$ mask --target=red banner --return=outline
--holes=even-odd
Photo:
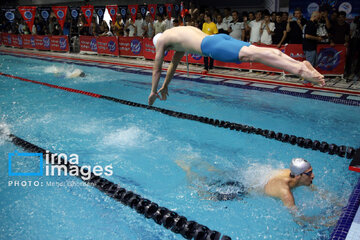
[[[170,19],[171,17],[173,8],[173,4],[165,4],[166,8],[166,11],[169,17]]]
[[[23,44],[22,35],[18,34],[20,35],[15,34],[11,34],[11,46],[19,48],[22,48],[23,46]]]
[[[133,22],[135,22],[138,8],[138,7],[137,3],[136,5],[128,5],[128,8],[130,12],[130,14],[132,18]]]
[[[41,50],[50,50],[50,36],[42,35],[35,35],[35,41],[36,49]]]
[[[157,4],[149,4],[148,6],[148,10],[150,13],[153,19],[155,19],[156,12]]]
[[[302,49],[302,44],[288,44],[285,48],[285,54],[286,54],[291,57],[295,59],[296,60],[301,61],[305,60],[305,56]]]
[[[143,56],[143,51],[142,47],[143,43],[141,38],[137,37],[119,37],[119,54],[125,56]]]
[[[67,10],[67,6],[54,6],[53,5],[52,10],[55,14],[62,29],[63,29],[64,23],[66,18]]]
[[[317,68],[316,68],[320,73],[325,74],[343,74],[344,72],[346,56],[346,48],[344,45],[340,44],[335,45],[334,47],[330,47],[329,45],[324,45],[322,44],[317,46]]]
[[[22,35],[23,44],[23,48],[30,49],[36,49],[35,38],[35,36],[33,35]]]
[[[81,6],[82,11],[87,22],[87,23],[84,24],[84,26],[89,26],[91,25],[92,15],[93,17],[94,6],[92,5],[88,5],[86,6]]]
[[[32,31],[32,27],[33,25],[36,12],[36,7],[34,6],[19,6],[18,9],[25,22],[26,22],[29,28],[30,32]]]
[[[80,36],[80,51],[95,52],[97,52],[97,40],[95,36]]]
[[[152,42],[152,39],[146,38],[144,38],[143,41],[143,55],[145,59],[150,59],[154,60],[155,58],[156,51],[154,46]]]
[[[284,71],[282,70],[277,68],[273,68],[268,66],[261,63],[255,62],[251,62],[251,69],[256,70],[264,71],[277,72],[281,73]],[[253,44],[259,47],[263,47],[272,48],[278,49],[276,45],[275,45]],[[284,53],[285,53],[285,45],[282,45],[282,46],[279,50]]]
[[[107,5],[106,7],[112,19],[112,23],[115,23],[116,21],[116,16],[118,8],[117,5]]]
[[[11,39],[11,34],[6,33],[2,33],[2,44],[5,46],[11,46],[12,38]]]
[[[4,44],[3,43],[3,39],[2,41],[3,35],[4,34],[0,32],[0,45]]]
[[[68,36],[51,36],[50,39],[50,47],[51,51],[69,52]]]
[[[119,50],[117,37],[113,36],[114,37],[97,37],[97,52],[100,54],[107,54],[112,55],[119,56]]]

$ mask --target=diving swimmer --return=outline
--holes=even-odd
[[[228,35],[224,34],[208,35],[197,28],[190,26],[180,26],[169,29],[162,33],[158,33],[152,40],[156,49],[156,53],[152,76],[152,85],[151,92],[148,98],[149,105],[153,104],[158,97],[162,100],[166,100],[168,95],[168,86],[174,74],[178,64],[185,53],[197,54],[204,56],[208,56],[220,61],[237,63],[244,62],[259,62],[272,67],[281,69],[301,77],[308,81],[321,86],[325,86],[324,76],[314,69],[311,64],[307,61],[300,62],[288,56],[277,49],[262,47],[257,47],[247,42],[237,40]],[[166,50],[174,50],[175,53],[169,67],[163,84],[161,88],[157,90],[160,78],[162,65],[164,58],[164,54]]]

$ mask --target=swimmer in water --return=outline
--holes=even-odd
[[[53,74],[59,77],[74,78],[81,77],[85,77],[85,73],[81,70],[79,69],[75,69],[72,71],[67,71],[67,70],[56,67],[52,67],[50,70]]]
[[[311,64],[307,61],[300,62],[288,56],[277,49],[262,47],[257,47],[249,43],[234,39],[228,35],[224,34],[208,35],[197,28],[189,26],[182,26],[169,29],[162,33],[157,34],[152,40],[156,49],[156,53],[152,76],[152,85],[151,92],[148,98],[149,105],[153,104],[158,97],[162,100],[166,100],[168,95],[168,86],[174,74],[178,64],[185,53],[190,53],[204,56],[208,56],[220,61],[237,63],[244,62],[259,62],[272,67],[278,68],[299,76],[310,82],[323,86],[325,85],[324,76],[314,69]],[[158,91],[158,84],[160,79],[162,64],[164,59],[164,55],[166,50],[174,50],[175,53],[169,67],[162,87]]]
[[[294,188],[300,186],[310,186],[314,177],[310,163],[304,159],[300,158],[295,158],[291,160],[290,169],[283,169],[275,171],[269,178],[262,191],[269,196],[281,199],[285,206],[291,209],[296,209],[294,197],[291,191]],[[211,197],[207,199],[214,200],[229,200],[244,196],[250,189],[245,187],[244,185],[237,181],[231,180],[223,182],[217,181],[214,183],[207,184],[210,186],[216,184],[219,188],[223,187],[228,188],[229,186],[233,186],[233,192],[229,192],[225,194],[217,192],[208,193],[215,196],[215,198]],[[196,179],[201,179],[202,182],[206,182],[205,178],[201,178],[191,171],[191,167],[187,165],[182,161],[176,161],[177,165],[181,167],[186,173],[188,179],[191,183]],[[207,171],[217,171],[217,173],[221,173],[221,171],[216,169],[208,163],[207,166]]]

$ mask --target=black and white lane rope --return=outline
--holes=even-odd
[[[250,134],[254,134],[286,143],[289,143],[304,148],[315,150],[332,155],[336,155],[350,159],[352,158],[355,152],[355,148],[353,147],[343,145],[339,146],[335,144],[331,144],[324,141],[310,139],[273,131],[266,129],[257,128],[252,126],[221,120],[211,118],[207,117],[194,115],[156,107],[116,98],[80,90],[32,80],[0,72],[0,75],[20,80],[66,91],[86,95],[92,97],[99,98],[134,107],[146,109],[162,113],[167,115],[173,117],[195,121],[218,127]]]
[[[211,230],[207,227],[194,221],[188,221],[186,217],[182,216],[177,213],[159,205],[131,191],[127,190],[112,182],[91,172],[91,176],[89,180],[85,180],[81,177],[87,177],[80,174],[88,174],[87,169],[83,169],[77,177],[88,184],[96,188],[110,197],[123,204],[133,209],[140,214],[177,234],[181,234],[185,239],[206,240],[231,240],[230,236],[223,235],[217,231]],[[27,151],[45,154],[53,154],[31,143],[12,134],[7,137],[11,142]],[[63,166],[67,169],[82,168],[76,164],[72,164],[54,155],[54,164]]]

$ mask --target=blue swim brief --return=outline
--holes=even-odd
[[[217,60],[224,62],[229,62],[240,63],[239,56],[240,49],[244,46],[250,46],[251,44],[247,42],[242,41],[235,39],[228,35],[224,34],[216,34],[207,36],[202,40],[201,45],[201,50],[204,56],[208,56]]]

